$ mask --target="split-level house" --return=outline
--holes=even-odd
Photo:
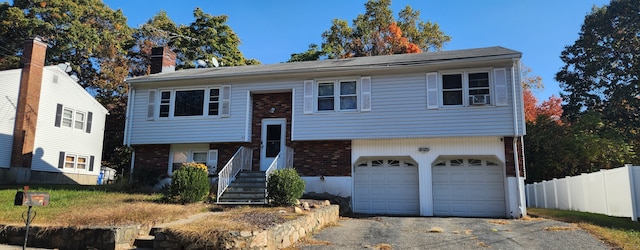
[[[156,51],[154,71],[160,73],[129,79],[130,95],[124,143],[134,148],[132,168],[136,171],[160,170],[168,176],[183,162],[193,161],[207,164],[213,176],[220,176],[219,183],[233,179],[223,168],[239,166],[245,171],[267,171],[274,166],[293,166],[307,183],[305,192],[326,193],[350,198],[353,211],[357,213],[414,215],[427,216],[520,217],[526,213],[523,189],[525,175],[521,140],[525,133],[519,62],[522,53],[501,47],[328,60],[248,66],[171,70],[176,55],[161,49]]]
[[[73,79],[60,65],[45,66],[45,57],[47,44],[38,39],[25,41],[21,68],[17,69],[0,71],[0,183],[91,184],[95,185],[101,170],[101,158],[103,145],[104,129],[107,110]]]

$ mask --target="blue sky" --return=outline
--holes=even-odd
[[[523,52],[523,63],[533,69],[533,74],[541,76],[545,85],[544,90],[533,92],[538,98],[544,100],[553,94],[558,95],[560,89],[554,77],[563,64],[559,56],[565,46],[573,44],[577,38],[585,16],[593,7],[608,4],[609,0],[431,0],[392,0],[392,8],[396,17],[399,10],[408,5],[421,12],[421,19],[438,23],[443,31],[453,39],[444,46],[444,50],[450,50],[494,46],[501,46]],[[358,14],[364,13],[364,0],[187,0],[176,1],[162,0],[105,0],[104,2],[113,9],[122,9],[131,27],[138,27],[162,9],[178,24],[188,24],[193,21],[192,13],[195,7],[200,7],[207,13],[214,15],[229,15],[228,24],[238,35],[242,41],[240,49],[247,58],[254,58],[265,64],[279,63],[288,60],[291,54],[305,51],[311,43],[322,44],[321,34],[331,26],[331,19],[338,18],[351,22]]]

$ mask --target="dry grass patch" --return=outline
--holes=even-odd
[[[375,245],[373,248],[377,250],[391,250],[394,248],[389,244],[385,243],[382,243]]]
[[[433,227],[427,232],[432,233],[443,233],[444,231],[444,229],[440,227]]]
[[[506,220],[489,220],[488,223],[493,224],[503,225],[507,225],[511,223],[510,221]]]
[[[525,221],[539,221],[546,220],[545,218],[539,217],[523,216],[523,217],[519,219]]]
[[[184,218],[197,213],[202,212],[207,210],[207,206],[201,203],[188,205],[165,204],[146,202],[135,202],[131,203],[115,203],[109,206],[100,206],[90,205],[79,207],[71,211],[67,211],[58,215],[65,220],[58,220],[49,224],[55,226],[111,226],[131,224],[148,224],[153,225]],[[76,213],[77,209],[84,211],[88,213]]]
[[[547,231],[571,231],[580,229],[575,225],[572,225],[570,226],[557,226],[545,227],[544,230]]]
[[[160,223],[176,219],[184,218],[190,215],[207,210],[207,206],[203,203],[184,205],[166,204],[158,202],[161,195],[153,194],[133,194],[90,189],[102,187],[69,186],[56,186],[45,188],[32,187],[33,192],[46,192],[50,194],[50,202],[48,206],[42,207],[33,207],[37,214],[33,222],[34,224],[47,227],[52,226],[75,226],[79,227],[90,226],[114,226],[128,224],[147,224]],[[21,215],[28,207],[13,206],[13,203],[5,202],[0,205],[0,224],[12,225],[24,225]],[[0,191],[0,200],[12,200],[16,191],[8,188]]]
[[[483,242],[478,242],[477,245],[482,247],[487,248],[489,247],[489,245]]]
[[[631,221],[629,218],[614,217],[598,214],[584,212],[560,210],[536,208],[528,208],[528,212],[535,216],[548,218],[575,224],[603,241],[604,241],[616,248],[636,250],[640,250],[640,223]]]
[[[276,225],[305,215],[307,213],[295,214],[292,207],[287,208],[277,207],[238,207],[240,208],[228,209],[223,213],[212,215],[197,221],[191,223],[173,226],[166,229],[176,235],[179,239],[194,242],[217,242],[221,235],[233,231],[242,231],[249,232],[267,229]]]
[[[296,242],[296,245],[303,245],[320,246],[327,246],[331,245],[331,242],[327,241],[318,240],[310,237],[306,237],[304,238],[299,240],[297,244]]]

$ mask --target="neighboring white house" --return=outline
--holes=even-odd
[[[27,41],[23,58],[24,67],[19,69],[0,71],[0,183],[60,183],[96,184],[100,172],[105,122],[107,110],[98,102],[59,66],[44,66],[44,55],[46,51],[46,44],[37,40]]]
[[[253,149],[252,170],[265,170],[277,155],[289,148],[294,150],[293,165],[306,181],[306,192],[327,193],[351,198],[353,211],[359,213],[434,216],[468,216],[517,218],[526,214],[524,198],[524,166],[521,140],[525,134],[523,103],[519,64],[522,53],[501,47],[475,49],[264,65],[178,70],[129,79],[130,95],[124,143],[134,148],[133,171],[160,171],[169,177],[175,165],[187,161],[202,162],[219,171],[241,146]],[[155,64],[167,66],[175,58],[166,52],[160,56],[169,62]]]

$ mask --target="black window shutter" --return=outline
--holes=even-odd
[[[55,125],[56,127],[60,127],[61,125],[61,120],[62,116],[63,106],[62,104],[57,104],[56,112]]]
[[[64,168],[65,160],[65,152],[61,151],[59,154],[59,159],[58,168],[62,169]]]
[[[89,171],[92,172],[94,168],[94,162],[95,158],[94,156],[90,156]]]
[[[86,129],[86,133],[91,133],[92,117],[93,112],[92,114],[92,112],[88,112],[87,123]]]

